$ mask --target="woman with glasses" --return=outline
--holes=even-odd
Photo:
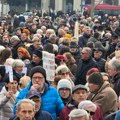
[[[11,116],[12,118],[13,114],[13,108],[15,101],[15,100],[19,93],[18,90],[18,84],[17,79],[14,75],[13,77],[13,81],[11,81],[10,82],[9,77],[10,76],[6,75],[5,80],[5,84],[0,93],[0,120],[9,120]]]
[[[81,101],[78,106],[78,109],[83,109],[87,111],[89,115],[89,120],[103,120],[103,115],[99,106],[98,106],[89,100],[83,100],[85,101]]]

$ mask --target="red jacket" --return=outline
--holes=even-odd
[[[101,110],[99,106],[97,106],[97,109],[95,113],[92,118],[94,120],[104,120],[103,117],[102,111]]]
[[[61,111],[60,115],[59,120],[69,120],[69,113],[73,110],[71,109],[75,109],[74,108],[66,106],[65,106],[63,110]]]

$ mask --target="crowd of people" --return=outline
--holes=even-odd
[[[23,16],[18,16],[14,15],[14,17],[8,15],[2,16],[2,20],[0,22],[0,120],[119,120],[120,118],[120,46],[120,15],[116,16],[111,16],[106,14],[102,15],[104,16],[96,15],[92,18],[86,13],[86,11],[81,14],[76,13],[76,17],[68,13],[68,14],[59,11],[57,15],[58,16],[54,16],[45,14],[42,15],[34,12],[33,16],[29,16],[26,20]],[[46,51],[55,55],[55,71],[54,81],[47,80],[47,76],[46,71],[43,67],[43,51]],[[9,74],[7,73],[6,66],[10,66],[13,72],[12,81]],[[26,74],[22,72],[25,66],[27,69]],[[78,26],[78,36],[75,36],[75,32]],[[79,24],[76,27],[76,21]]]

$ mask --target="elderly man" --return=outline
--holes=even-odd
[[[113,59],[109,61],[108,64],[108,72],[112,79],[110,80],[112,84],[113,88],[115,91],[118,97],[120,96],[120,60],[117,59]]]
[[[110,84],[106,81],[103,80],[103,77],[100,72],[95,72],[91,74],[88,79],[88,85],[90,92],[89,97],[88,95],[88,99],[100,106],[101,109],[104,117],[105,117],[111,113],[115,112],[117,108],[117,96],[115,92],[110,86]]]
[[[14,56],[11,56],[15,59],[18,58],[17,49],[20,47],[24,47],[24,45],[20,40],[18,37],[18,36],[15,35],[11,37],[10,42],[13,47],[12,50],[12,55]]]
[[[19,101],[17,105],[17,112],[16,110],[17,117],[13,120],[35,120],[34,116],[35,108],[35,104],[32,100],[26,99],[22,99],[24,100]]]
[[[97,65],[95,61],[93,60],[92,55],[92,50],[88,47],[84,47],[82,50],[81,54],[81,58],[79,62],[76,74],[76,79],[75,83],[76,85],[79,84],[85,84],[86,82],[86,75],[88,70],[92,68],[97,68]]]
[[[41,101],[41,97],[40,93],[35,90],[31,90],[27,93],[26,98],[31,100],[35,102],[35,117],[34,115],[35,119],[36,120],[53,120],[51,115],[47,112],[40,109],[41,107],[41,103],[42,105]],[[14,117],[9,120],[13,120],[18,116],[14,116]]]
[[[40,66],[35,66],[37,67],[32,68],[30,76],[31,77],[31,81],[30,83],[25,89],[21,90],[16,100],[16,103],[20,100],[26,97],[27,92],[32,89],[38,91],[41,95],[42,104],[41,109],[46,111],[50,113],[52,116],[54,120],[58,119],[57,118],[57,114],[58,116],[59,114],[64,107],[64,105],[56,89],[49,85],[48,81],[46,79],[46,73],[45,69]],[[16,107],[14,110],[15,113],[16,109]]]

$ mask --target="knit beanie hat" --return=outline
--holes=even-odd
[[[36,50],[32,53],[38,56],[40,58],[42,58],[42,51],[40,50]]]
[[[104,82],[102,74],[99,72],[95,72],[91,74],[88,79],[88,82],[91,83],[102,86]]]
[[[33,67],[30,73],[30,77],[32,78],[33,74],[37,73],[41,73],[44,77],[46,81],[46,72],[44,68],[40,66],[35,66],[37,67]]]
[[[72,91],[72,85],[70,81],[66,79],[62,79],[58,82],[57,89],[59,92],[59,89],[63,88],[67,88],[70,89],[71,93]]]

